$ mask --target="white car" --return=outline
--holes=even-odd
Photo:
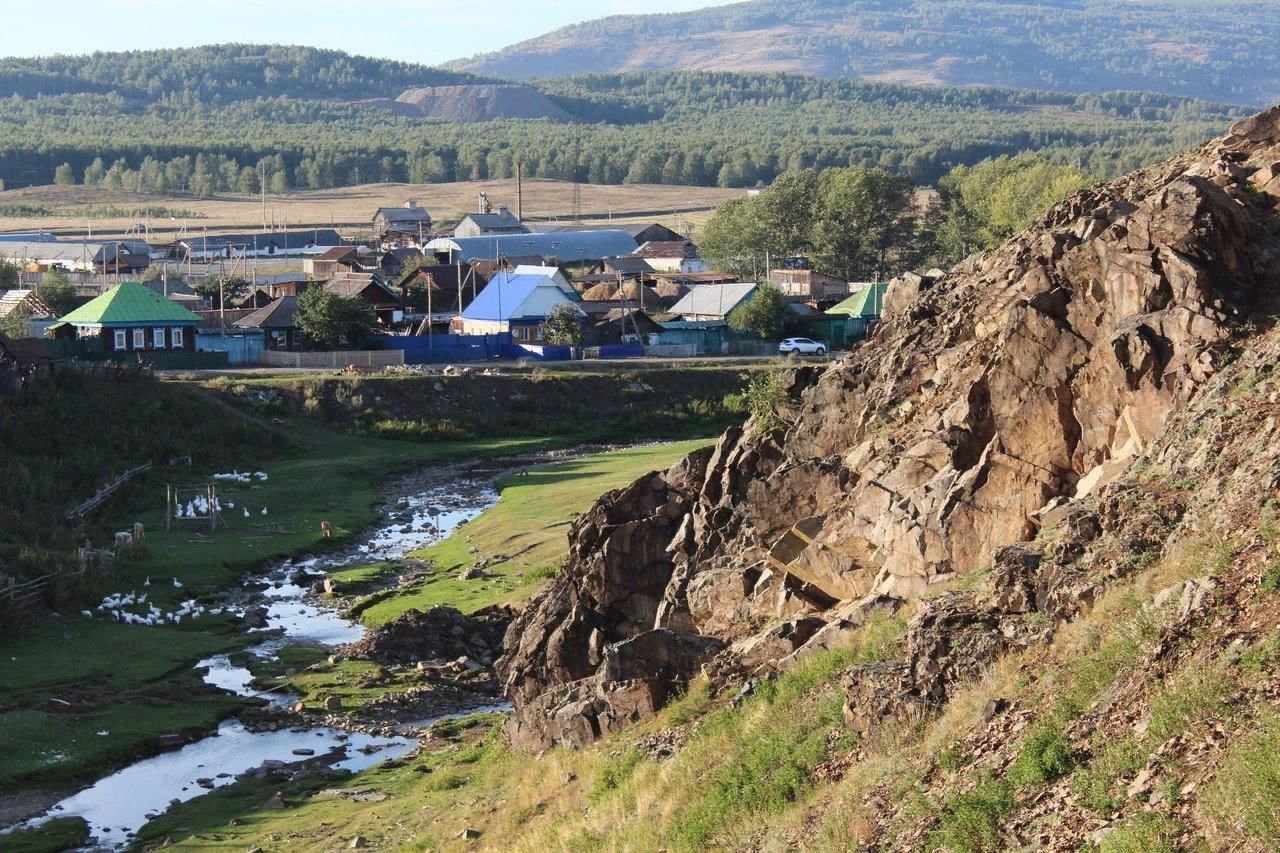
[[[805,338],[796,337],[783,340],[779,345],[779,353],[788,355],[801,354],[825,354],[827,350],[824,344]]]

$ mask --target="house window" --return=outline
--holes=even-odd
[[[165,330],[162,328],[155,328],[153,331],[153,345],[154,349],[161,350],[166,348],[165,339]]]
[[[172,330],[172,347],[175,349],[181,349],[184,343],[183,338],[183,329],[180,327],[174,327]]]
[[[133,348],[136,350],[141,350],[145,349],[145,329],[133,329]]]
[[[126,331],[122,329],[117,329],[114,333],[114,349],[117,351],[121,351],[125,350],[127,345],[126,340]]]

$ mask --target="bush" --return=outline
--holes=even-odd
[[[1019,756],[1009,772],[1009,781],[1018,788],[1042,784],[1059,778],[1069,772],[1075,764],[1072,748],[1059,727],[1043,726],[1032,731],[1023,746]]]
[[[970,792],[954,795],[946,805],[937,830],[933,834],[931,840],[934,845],[959,853],[981,853],[1002,849],[1000,826],[1014,809],[1014,800],[1011,788],[1007,782],[988,777]]]

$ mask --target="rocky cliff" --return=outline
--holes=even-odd
[[[1079,560],[1102,535],[1140,544],[1179,522],[1182,508],[1155,500],[1116,510],[1128,498],[1112,486],[1168,444],[1167,425],[1184,413],[1272,310],[1279,280],[1280,120],[1279,107],[1235,125],[1228,136],[1160,165],[1076,194],[1006,245],[950,270],[895,279],[874,338],[830,367],[791,370],[769,431],[758,419],[725,434],[715,447],[604,497],[573,526],[566,570],[511,624],[499,670],[516,709],[506,728],[510,740],[521,746],[579,745],[652,714],[696,672],[724,685],[770,676],[805,656],[840,643],[877,611],[912,611],[902,661],[864,665],[846,673],[847,721],[857,731],[889,716],[918,718],[938,709],[953,689],[1005,652],[1047,640],[1060,622],[1079,613],[1121,569],[1098,573]],[[989,602],[949,588],[980,571],[990,575],[995,594]],[[1065,530],[1052,552],[1025,544]],[[1197,590],[1182,590],[1188,612],[1197,607]]]

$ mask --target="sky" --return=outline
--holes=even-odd
[[[356,54],[432,64],[493,50],[565,25],[614,14],[683,11],[717,4],[725,0],[446,0],[202,0],[56,0],[57,25],[50,25],[50,6],[28,0],[4,0],[7,37],[0,54],[24,56],[186,46],[231,42],[296,44],[339,49]]]

